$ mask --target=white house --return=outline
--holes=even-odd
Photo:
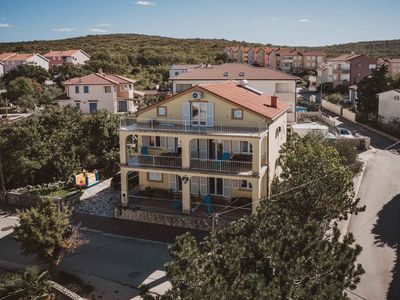
[[[28,65],[38,66],[43,68],[47,70],[49,69],[49,61],[43,56],[39,54],[28,54],[8,53],[2,53],[4,54],[0,54],[0,60],[4,65],[4,73],[6,73],[12,69],[17,67],[17,66],[25,64]]]
[[[53,51],[49,51],[51,52],[44,54],[44,58],[45,57],[49,60],[50,66],[69,64],[78,65],[82,65],[86,63],[86,62],[90,60],[90,56],[85,52],[79,49],[77,50]]]
[[[138,101],[134,96],[134,84],[136,81],[122,76],[102,73],[101,69],[99,72],[85,76],[71,79],[62,83],[65,87],[65,94],[59,97],[54,101],[61,106],[71,105],[75,107],[85,114],[95,113],[97,110],[104,109],[111,113],[118,113],[135,112],[138,107]]]
[[[0,62],[0,76],[1,78],[4,74],[4,63],[2,62]]]
[[[172,84],[173,94],[178,93],[198,84],[210,83],[214,83],[233,80],[238,81],[243,81],[249,86],[266,95],[277,96],[282,101],[290,105],[288,113],[288,122],[295,122],[296,90],[296,82],[300,80],[298,77],[290,75],[281,71],[263,67],[256,67],[241,63],[227,63],[222,65],[204,66],[176,76],[168,78]]]
[[[394,120],[400,120],[400,89],[391,90],[377,94],[378,98],[378,113],[380,118],[383,123],[387,123]]]

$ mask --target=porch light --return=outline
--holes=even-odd
[[[182,179],[182,182],[185,184],[187,184],[189,180],[190,179],[186,176],[185,175]]]

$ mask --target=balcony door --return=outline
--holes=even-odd
[[[208,178],[208,190],[210,195],[214,195],[223,196],[224,194],[224,183],[223,185],[224,180],[221,178],[217,178],[212,177]]]
[[[183,105],[183,112],[184,120],[186,125],[190,124],[191,126],[212,127],[214,126],[214,104],[206,102],[185,102]]]

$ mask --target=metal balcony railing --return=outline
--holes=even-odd
[[[222,172],[235,172],[233,173],[241,172],[252,171],[252,162],[244,161],[219,160],[197,159],[190,159],[190,168],[194,170],[204,170]]]
[[[186,120],[173,120],[162,118],[148,119],[127,117],[121,119],[120,129],[123,130],[157,131],[168,132],[203,133],[216,133],[249,134],[258,134],[268,130],[266,122],[262,121],[258,123],[250,124],[242,122],[244,124],[238,123],[214,122],[213,126],[199,125],[194,124],[190,121]]]
[[[182,166],[182,161],[181,157],[169,156],[164,156],[144,155],[134,155],[133,157],[128,160],[128,166],[153,166],[171,168],[181,168]]]

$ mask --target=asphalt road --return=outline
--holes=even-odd
[[[115,237],[94,232],[84,231],[83,234],[89,243],[81,247],[64,259],[61,268],[66,271],[78,273],[80,277],[95,278],[133,288],[136,288],[144,282],[152,282],[151,286],[156,286],[162,289],[169,284],[164,275],[164,264],[170,260],[167,248],[167,244],[163,243],[140,240]],[[13,229],[10,227],[16,223],[15,217],[0,216],[0,260],[17,263],[23,265],[35,263],[34,257],[27,257],[20,254],[20,244],[12,238]],[[153,281],[152,278],[158,278]]]

